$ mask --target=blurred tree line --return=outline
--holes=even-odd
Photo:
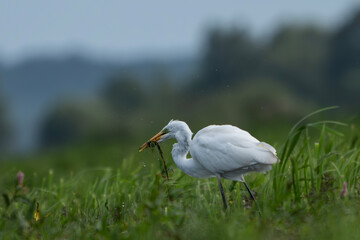
[[[10,136],[10,129],[9,122],[7,118],[5,105],[4,100],[1,94],[1,91],[0,92],[0,151],[4,150],[4,149],[8,144],[8,143]],[[1,83],[1,79],[0,81]],[[1,90],[1,87],[0,89]]]
[[[319,107],[337,104],[351,112],[359,113],[360,93],[360,10],[334,33],[315,26],[292,25],[280,27],[269,40],[253,39],[246,30],[234,28],[228,29],[214,28],[207,33],[203,52],[199,62],[198,72],[194,72],[190,84],[182,88],[172,84],[165,72],[153,77],[145,84],[133,73],[113,77],[106,82],[95,100],[73,103],[64,103],[54,108],[44,121],[40,136],[43,146],[50,146],[90,139],[115,139],[128,142],[149,136],[173,118],[189,121],[194,130],[212,123],[229,123],[259,131],[265,128],[274,129],[294,121],[306,113]]]

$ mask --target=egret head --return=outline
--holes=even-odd
[[[178,135],[185,132],[191,132],[189,128],[185,122],[176,120],[171,120],[162,130],[145,143],[141,146],[139,150],[140,152],[147,148],[151,146],[151,144],[163,142],[170,139],[174,138]]]

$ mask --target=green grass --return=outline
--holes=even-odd
[[[273,239],[353,239],[360,234],[360,184],[359,179],[360,163],[359,130],[357,126],[328,121],[309,123],[300,121],[290,132],[284,143],[276,146],[281,162],[274,166],[274,170],[266,174],[251,174],[246,177],[248,184],[257,196],[257,207],[250,199],[242,184],[234,184],[229,181],[223,181],[229,207],[225,213],[222,208],[222,202],[216,179],[196,179],[183,174],[172,162],[170,154],[171,144],[167,144],[163,149],[170,171],[170,182],[161,176],[158,162],[149,151],[142,153],[136,153],[137,146],[126,146],[120,147],[114,144],[104,144],[100,146],[86,146],[69,148],[64,150],[44,153],[23,159],[1,162],[0,190],[3,196],[0,202],[0,239],[100,239],[115,238],[148,239]],[[20,170],[25,173],[24,188],[16,188],[16,173]],[[343,199],[340,195],[345,180],[348,185],[348,193]],[[41,221],[34,221],[34,215],[38,201]],[[258,213],[258,207],[263,214]]]

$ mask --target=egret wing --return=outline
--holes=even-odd
[[[260,142],[247,132],[233,126],[227,125],[221,126],[210,126],[200,131],[195,136],[191,146],[190,152],[193,158],[207,169],[212,172],[221,174],[222,173],[258,164],[272,164],[277,161],[276,152],[273,147],[265,143]]]

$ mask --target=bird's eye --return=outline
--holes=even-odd
[[[166,128],[162,130],[162,134],[166,134],[169,133],[169,130]]]

